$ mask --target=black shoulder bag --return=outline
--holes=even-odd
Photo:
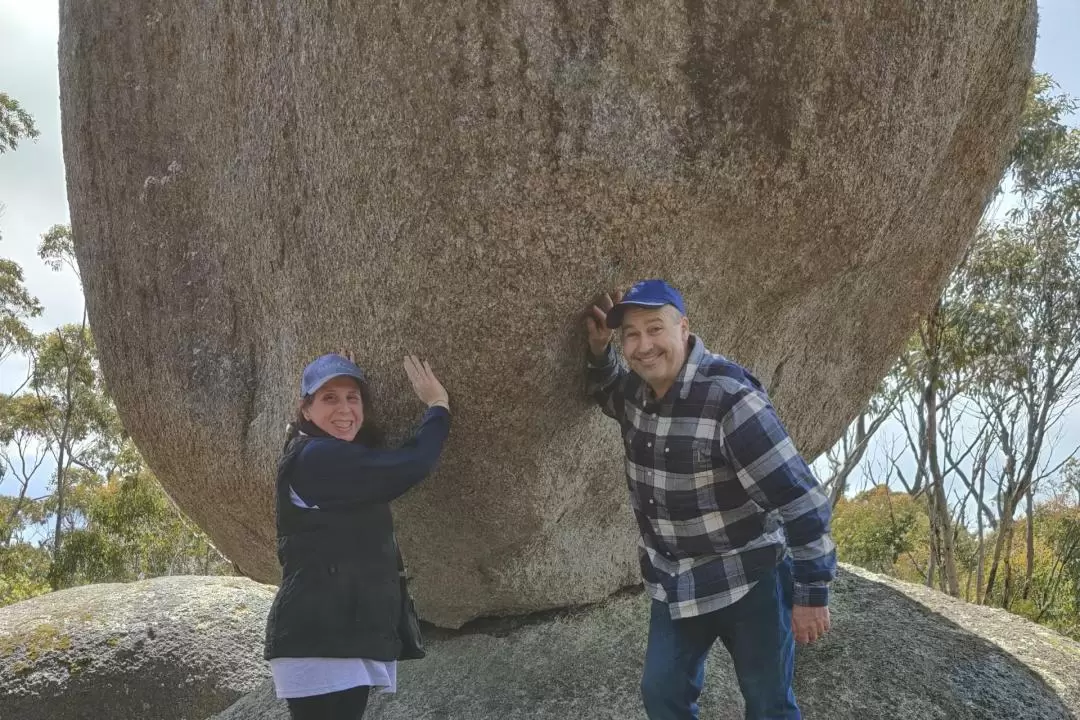
[[[399,660],[423,659],[426,655],[418,617],[413,600],[408,592],[408,577],[399,546],[397,552],[399,577],[401,592],[401,617],[399,623],[398,632],[402,645]]]

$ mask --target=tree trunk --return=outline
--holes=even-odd
[[[980,519],[978,531],[976,567],[976,596],[974,600],[975,604],[982,604],[984,597],[985,565],[985,540],[983,522]]]
[[[934,489],[935,500],[934,504],[937,517],[937,532],[940,538],[939,548],[940,560],[943,575],[942,580],[945,589],[952,597],[959,597],[960,589],[955,559],[955,546],[953,540],[952,524],[947,500],[942,482],[936,482]]]
[[[843,473],[835,478],[830,489],[830,503],[832,508],[835,509],[839,501],[843,496],[846,487],[847,473]]]
[[[66,470],[67,456],[66,439],[66,428],[62,435],[57,465],[56,494],[57,501],[53,545],[53,561],[58,560],[62,545],[62,522],[65,510]]]
[[[1011,606],[1013,587],[1013,571],[1011,558],[1013,545],[1014,535],[1015,523],[1010,522],[1006,542],[1005,552],[1003,561],[1004,567],[1004,577],[1001,607],[1007,610]]]
[[[982,604],[983,598],[985,559],[985,524],[982,510],[985,492],[985,471],[980,469],[977,497],[978,509],[976,513],[977,523],[976,590],[975,603]]]
[[[866,421],[867,413],[865,410],[857,419],[855,425],[855,436],[850,448],[847,452],[844,461],[831,480],[830,499],[833,509],[843,497],[846,490],[848,478],[858,465],[865,453],[869,440],[869,435],[876,431],[881,421],[875,421],[868,432]]]
[[[928,516],[930,520],[930,526],[928,536],[928,555],[926,579],[926,586],[929,588],[935,588],[936,573],[940,563],[939,540],[934,519],[934,513],[932,507],[932,500],[928,497]]]
[[[990,604],[1000,565],[1005,548],[1007,538],[1012,534],[1014,507],[1011,497],[1006,496],[1003,501],[1004,505],[1002,509],[995,546],[984,594],[984,604]]]
[[[1034,532],[1033,527],[1034,523],[1033,512],[1033,487],[1030,483],[1027,488],[1026,497],[1026,509],[1027,513],[1026,526],[1026,549],[1024,582],[1022,596],[1024,600],[1028,599],[1033,576],[1034,562]]]
[[[925,439],[932,484],[928,496],[928,507],[930,516],[931,532],[936,541],[943,583],[947,583],[947,592],[954,597],[959,597],[959,584],[956,568],[951,529],[951,519],[937,449],[937,417],[938,407],[936,362],[932,362],[926,382],[925,393],[926,428]],[[932,318],[929,322],[929,346],[936,347],[936,333],[933,326],[937,319]]]
[[[58,440],[57,475],[57,502],[53,549],[53,560],[58,559],[62,544],[62,524],[65,508],[66,476],[71,464],[70,435],[75,408],[74,397],[74,381],[75,369],[65,345],[65,352],[68,365],[65,380],[64,403],[64,417]],[[84,307],[82,325],[80,329],[80,343],[84,338],[83,331],[85,330],[87,317]],[[57,329],[57,336],[63,344],[63,334]],[[80,357],[83,349],[80,347]]]
[[[929,551],[928,564],[926,576],[926,585],[929,589],[934,587],[935,573],[938,564],[936,544],[932,527],[929,539]]]

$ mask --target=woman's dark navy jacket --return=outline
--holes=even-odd
[[[433,470],[449,432],[450,413],[439,406],[428,409],[414,437],[400,449],[377,449],[328,437],[308,423],[304,433],[289,443],[279,463],[276,487],[278,557],[283,569],[282,581],[268,617],[265,651],[266,660],[281,657],[339,657],[396,660],[402,648],[397,631],[401,610],[401,594],[390,503],[420,481]],[[292,503],[291,490],[310,510]]]

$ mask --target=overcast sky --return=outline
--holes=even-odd
[[[19,100],[34,117],[42,136],[35,142],[25,142],[17,150],[0,156],[0,202],[5,206],[0,219],[0,255],[21,263],[29,290],[41,300],[47,311],[33,324],[38,331],[81,319],[82,299],[77,282],[71,274],[56,273],[46,268],[35,256],[41,234],[54,224],[69,222],[60,136],[57,62],[58,6],[53,0],[0,0],[0,89]],[[1035,66],[1038,71],[1050,73],[1068,94],[1080,97],[1080,0],[1044,0],[1039,2],[1040,24]],[[20,381],[25,369],[10,361],[0,366],[0,392]],[[1070,419],[1065,445],[1080,442],[1080,415]]]

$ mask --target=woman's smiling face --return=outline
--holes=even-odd
[[[343,376],[331,379],[318,389],[303,410],[304,417],[332,437],[348,442],[352,442],[361,428],[363,421],[363,402],[360,388],[356,380],[350,377]]]

